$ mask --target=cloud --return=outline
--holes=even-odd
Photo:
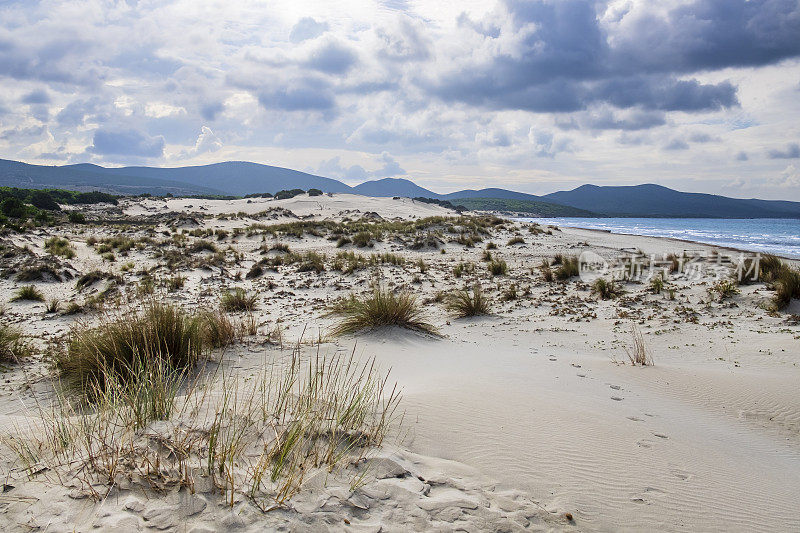
[[[736,155],[735,159],[738,161],[748,161],[749,157],[747,153],[743,151],[741,151]]]
[[[313,17],[304,17],[299,20],[292,28],[289,35],[290,42],[295,43],[299,43],[306,40],[313,39],[321,35],[330,28],[326,22],[317,22]]]
[[[91,153],[103,156],[128,156],[144,158],[157,158],[163,155],[166,140],[161,136],[151,137],[144,133],[132,129],[126,130],[109,130],[101,128],[95,131],[93,138],[93,144],[86,150]]]
[[[784,150],[776,149],[772,149],[767,152],[768,157],[771,159],[791,159],[800,158],[800,144],[796,143],[789,143]]]
[[[273,89],[265,89],[258,93],[258,101],[264,108],[277,110],[292,111],[331,111],[335,106],[334,95],[325,82],[315,79],[307,78],[291,82],[286,86]]]
[[[214,133],[210,128],[202,125],[201,132],[198,136],[194,146],[190,149],[181,151],[177,157],[179,159],[187,159],[203,153],[215,152],[223,147],[223,143]]]
[[[23,97],[21,101],[26,104],[48,104],[52,101],[47,91],[42,89],[37,89],[27,94]]]
[[[305,64],[312,69],[331,74],[342,74],[348,71],[357,61],[357,57],[354,51],[338,42],[334,41],[330,41],[313,50]]]
[[[671,151],[689,150],[689,144],[684,141],[680,139],[672,139],[668,144],[664,146],[664,150]]]
[[[224,104],[221,102],[211,102],[201,106],[200,111],[201,116],[206,120],[211,121],[215,120],[218,114],[224,110]]]
[[[622,109],[637,107],[648,110],[699,112],[738,106],[737,89],[730,81],[703,82],[685,76],[705,71],[737,66],[765,65],[800,55],[800,10],[796,2],[784,0],[698,0],[678,5],[662,14],[657,3],[637,2],[626,11],[609,16],[617,5],[595,0],[529,1],[507,0],[489,22],[475,22],[461,17],[459,28],[475,31],[473,51],[465,56],[462,50],[446,59],[451,66],[419,81],[427,90],[446,101],[459,101],[495,109],[523,109],[535,112],[575,112],[603,102]],[[497,23],[497,29],[488,34],[478,28],[491,25]]]
[[[383,152],[380,157],[379,161],[383,166],[371,171],[367,171],[362,165],[354,165],[347,167],[342,166],[340,156],[336,156],[328,160],[322,161],[315,171],[322,176],[358,180],[362,180],[373,179],[406,175],[406,170],[402,168],[396,160],[387,152]]]

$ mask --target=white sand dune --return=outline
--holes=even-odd
[[[440,247],[412,249],[407,241],[388,236],[365,250],[348,245],[343,250],[360,254],[393,253],[406,257],[405,265],[383,265],[346,274],[331,269],[337,239],[324,236],[276,237],[246,231],[247,226],[305,220],[339,220],[374,213],[387,220],[454,215],[451,210],[406,199],[338,195],[281,200],[129,200],[119,207],[128,216],[156,220],[153,235],[170,234],[173,224],[189,224],[185,230],[226,230],[219,243],[240,255],[236,263],[188,270],[184,289],[162,297],[190,308],[216,308],[221,290],[236,286],[259,295],[259,335],[225,353],[224,364],[245,375],[262,369],[265,358],[278,361],[305,331],[305,340],[322,338],[321,354],[355,352],[389,370],[403,391],[404,421],[374,457],[376,467],[360,491],[350,491],[341,479],[313,476],[291,506],[263,514],[240,497],[233,510],[208,491],[189,502],[184,490],[161,496],[120,488],[102,503],[93,503],[42,477],[28,482],[9,453],[2,464],[14,489],[0,496],[0,520],[8,531],[144,529],[191,531],[243,529],[398,531],[456,530],[711,531],[800,531],[800,324],[790,316],[800,308],[796,300],[782,313],[770,313],[761,306],[773,293],[764,283],[741,286],[741,294],[717,302],[706,292],[715,278],[669,280],[676,296],[650,293],[646,283],[624,283],[624,298],[600,301],[577,278],[561,284],[543,281],[538,269],[541,260],[590,250],[608,259],[637,248],[649,254],[713,249],[687,242],[572,229],[539,234],[517,226],[497,231],[471,249],[445,237]],[[324,339],[334,319],[325,315],[334,298],[367,291],[375,279],[394,290],[412,290],[442,338],[395,329]],[[6,386],[0,392],[0,427],[6,432],[30,420],[33,398],[48,401],[52,373],[43,358],[5,372]],[[140,285],[142,267],[169,276],[146,245],[106,263],[85,239],[123,230],[93,227],[68,230],[78,255],[70,262],[77,273],[106,268],[122,276],[131,290]],[[43,342],[65,334],[76,321],[74,316],[45,314],[43,302],[9,303],[3,318]],[[327,253],[328,268],[322,272],[298,272],[297,266],[281,266],[251,280],[243,276],[263,255],[260,247],[284,241],[294,251]],[[479,282],[492,302],[492,316],[456,320],[439,305],[439,293]],[[656,365],[643,368],[622,364],[633,324],[641,329]],[[71,281],[35,284],[49,297],[78,300],[102,290],[102,284],[80,293]],[[509,263],[507,276],[490,277],[481,258],[489,239],[497,245],[491,252]],[[46,230],[14,238],[42,257]],[[0,280],[3,302],[22,284],[8,277]],[[476,271],[457,279],[453,269],[460,262],[474,263]],[[519,297],[501,302],[501,294],[515,284]],[[315,358],[317,347],[304,346],[303,354]],[[283,349],[270,334],[282,331]],[[135,226],[124,234],[141,236]],[[520,236],[524,244],[505,244]]]

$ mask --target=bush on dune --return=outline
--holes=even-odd
[[[445,299],[445,308],[459,318],[464,318],[489,314],[489,302],[483,294],[480,286],[477,284],[473,286],[471,293],[467,288],[451,294]]]

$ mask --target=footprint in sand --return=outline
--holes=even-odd
[[[691,474],[687,472],[679,470],[672,470],[671,473],[672,475],[681,480],[684,481],[688,480],[691,476]]]
[[[643,421],[643,419],[633,416],[628,416],[626,418],[632,421],[639,422]]]
[[[654,433],[654,437],[655,436],[662,439],[667,439],[670,438],[666,435],[658,433]]]
[[[581,373],[577,374],[578,377],[585,378],[586,376],[586,374],[579,374]]]
[[[616,390],[620,390],[621,388],[621,386],[617,385],[609,385],[611,389]]]
[[[624,398],[616,396],[612,396],[611,399],[615,401],[622,401]]]

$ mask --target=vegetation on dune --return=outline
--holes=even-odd
[[[415,297],[406,291],[398,292],[382,287],[375,287],[369,295],[359,297],[353,294],[334,303],[329,311],[328,316],[336,316],[340,318],[339,322],[334,326],[331,333],[335,336],[355,333],[362,330],[389,326],[395,326],[431,334],[437,334],[437,329],[428,322]]]
[[[471,291],[466,288],[449,294],[445,299],[445,308],[459,318],[463,318],[490,314],[490,305],[488,300],[483,293],[479,284],[475,284]]]
[[[556,256],[559,260],[559,262],[553,264],[559,264],[558,268],[553,271],[554,278],[561,281],[569,280],[567,279],[579,275],[579,262],[578,257],[574,256],[560,257]]]
[[[0,325],[0,364],[10,364],[29,356],[32,352],[32,348],[25,338],[20,329],[7,325]]]
[[[602,300],[612,299],[622,294],[623,289],[612,280],[608,280],[605,278],[600,277],[594,281],[591,287],[591,294],[596,296]]]
[[[104,316],[96,327],[75,326],[70,333],[66,350],[56,353],[55,363],[66,381],[91,398],[95,398],[110,386],[126,386],[145,373],[158,372],[179,374],[193,367],[199,359],[204,347],[201,320],[172,305],[153,303],[148,303],[142,311],[118,316]]]
[[[10,301],[14,302],[17,301],[38,301],[40,302],[45,300],[44,296],[33,284],[28,286],[24,286],[19,288]]]
[[[75,257],[76,253],[74,248],[71,245],[67,239],[61,238],[55,236],[45,240],[44,247],[47,252],[53,255],[61,256],[67,259],[71,259]]]
[[[241,312],[243,311],[250,312],[254,311],[257,305],[257,294],[248,294],[242,287],[236,287],[234,290],[223,293],[220,301],[221,309],[227,312]]]

